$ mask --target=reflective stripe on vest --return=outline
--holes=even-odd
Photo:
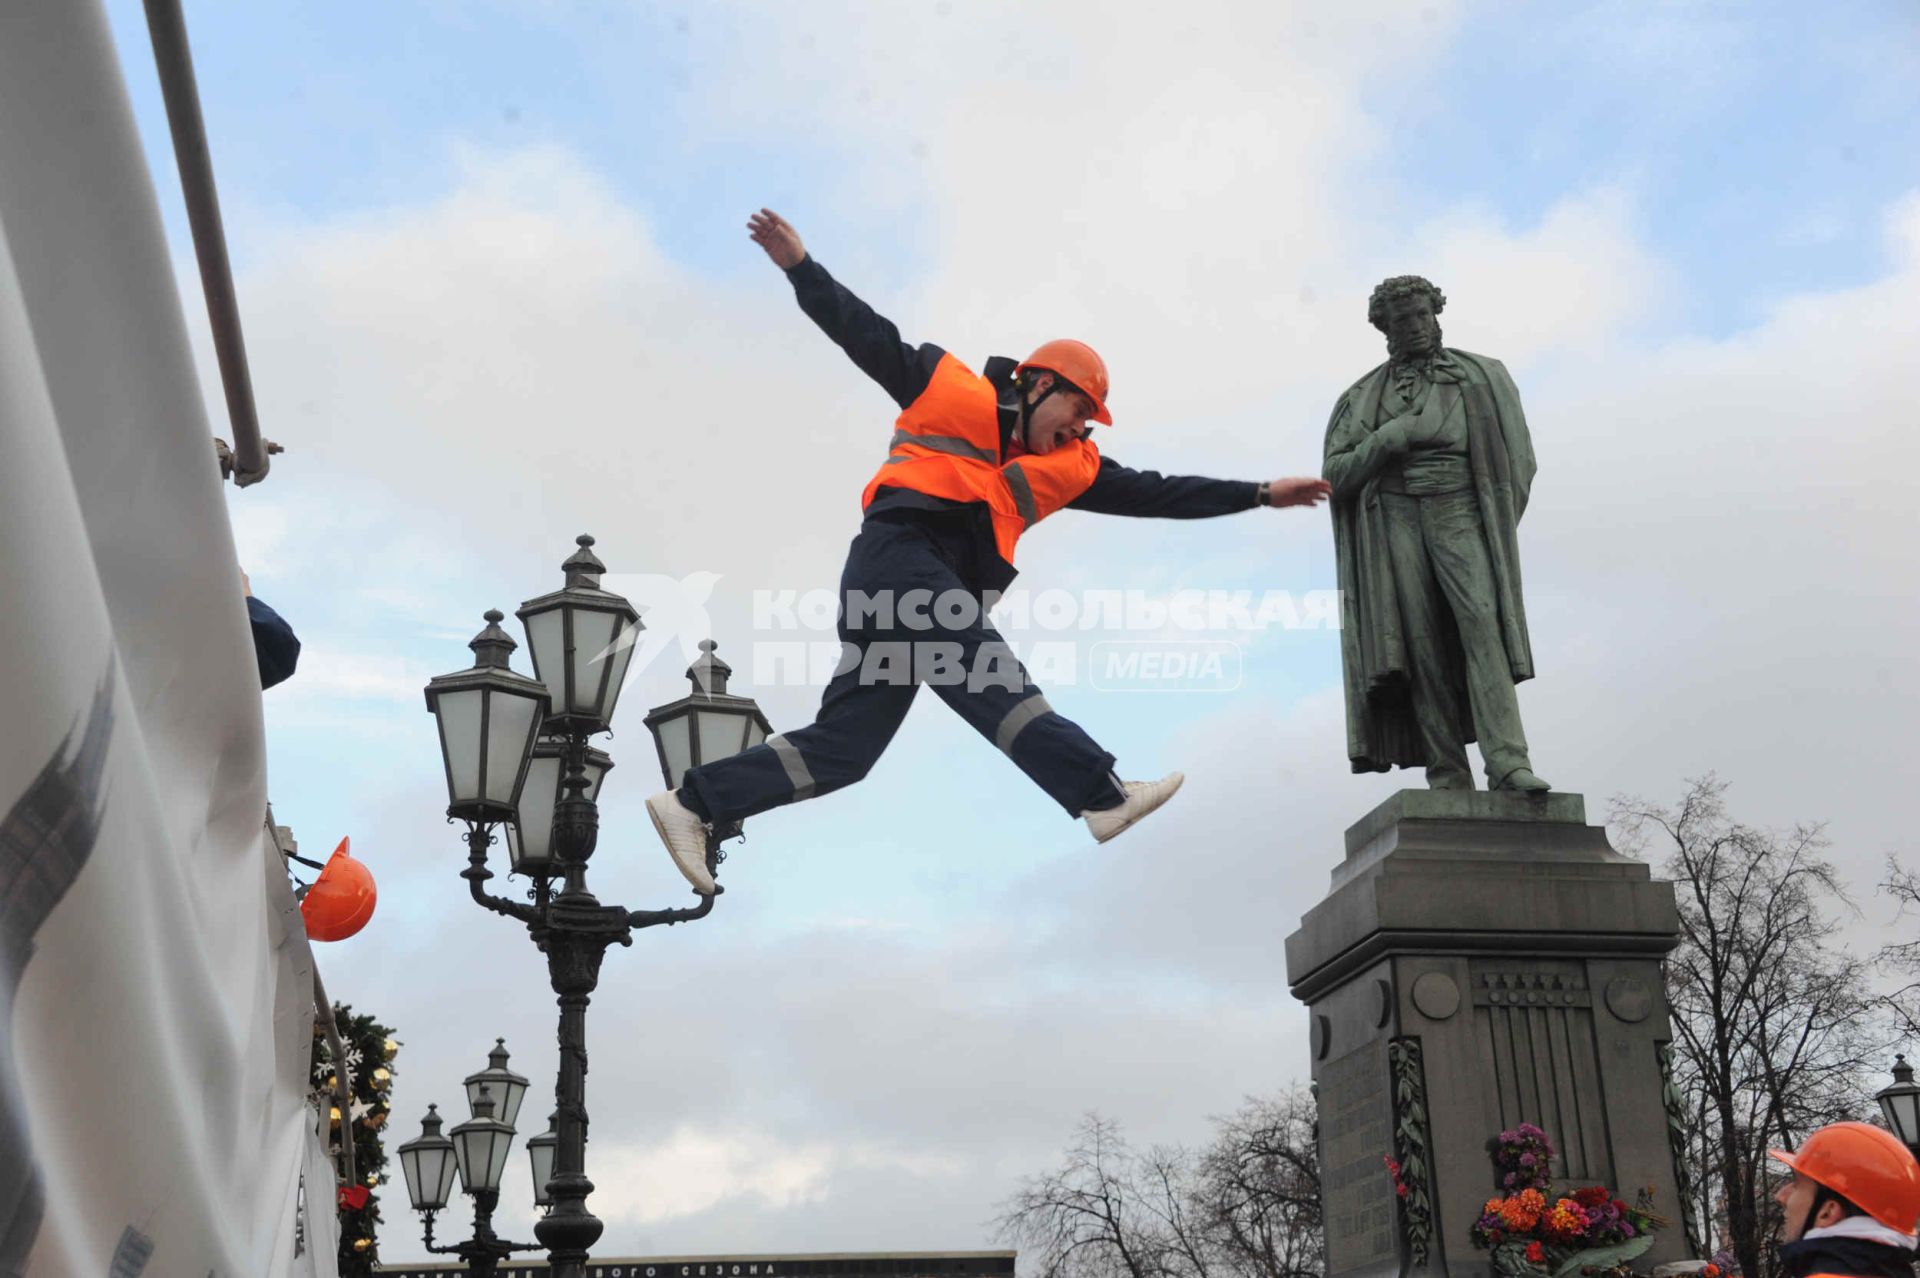
[[[1018,513],[1023,521],[1024,526],[1030,527],[1039,518],[1033,492],[1021,463],[1017,461],[1008,464],[1002,469]]]
[[[994,386],[945,353],[921,395],[900,414],[889,447],[890,453],[868,483],[862,497],[863,510],[882,486],[905,488],[950,501],[985,504],[991,514],[997,553],[1011,565],[1019,536],[1028,528],[1085,492],[1099,473],[1099,453],[1089,440],[1077,440],[1046,454],[1030,454],[1001,466],[998,397]]]
[[[897,428],[889,446],[896,449],[906,443],[956,456],[961,456],[993,464],[998,462],[997,453],[984,450],[964,440],[948,436],[915,434]]]

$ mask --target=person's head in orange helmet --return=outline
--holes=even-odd
[[[1791,1275],[1873,1275],[1911,1272],[1920,1221],[1920,1163],[1893,1134],[1866,1123],[1841,1121],[1813,1132],[1796,1152],[1769,1151],[1771,1157],[1785,1164],[1794,1174],[1774,1195],[1783,1213],[1778,1238],[1783,1265]]]
[[[1015,368],[1016,384],[1021,395],[1022,415],[1019,428],[1020,444],[1029,452],[1043,455],[1091,433],[1090,422],[1113,424],[1106,403],[1109,391],[1109,379],[1105,363],[1091,347],[1074,339],[1057,339],[1042,344]]]

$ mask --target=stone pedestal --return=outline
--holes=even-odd
[[[1468,1234],[1486,1199],[1496,1192],[1488,1138],[1525,1120],[1546,1129],[1557,1151],[1555,1185],[1606,1184],[1629,1201],[1650,1185],[1654,1211],[1673,1220],[1636,1268],[1689,1257],[1670,1128],[1664,1061],[1671,1028],[1659,965],[1679,931],[1672,887],[1610,847],[1603,828],[1587,825],[1582,796],[1405,790],[1346,831],[1346,860],[1334,870],[1332,889],[1286,941],[1289,985],[1310,1009],[1330,1278],[1431,1274],[1484,1278],[1491,1266]],[[1410,1193],[1398,1198],[1382,1158],[1390,1154],[1406,1166]]]

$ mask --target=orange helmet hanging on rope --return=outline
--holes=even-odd
[[[374,879],[365,864],[351,857],[348,838],[343,837],[312,886],[305,893],[300,906],[309,938],[318,941],[336,941],[352,937],[365,926],[374,911],[377,895]]]
[[[1024,361],[1017,366],[1016,373],[1029,369],[1051,371],[1087,395],[1094,403],[1093,420],[1109,425],[1113,422],[1106,406],[1109,390],[1109,378],[1105,362],[1089,345],[1073,339],[1056,339],[1042,344]]]
[[[1895,1135],[1863,1122],[1840,1122],[1818,1129],[1794,1152],[1768,1151],[1771,1157],[1850,1202],[1880,1223],[1905,1234],[1913,1234],[1920,1219],[1920,1164]]]

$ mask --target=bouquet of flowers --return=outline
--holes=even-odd
[[[1513,1129],[1501,1132],[1490,1144],[1494,1162],[1500,1173],[1499,1183],[1510,1195],[1530,1188],[1544,1191],[1549,1184],[1551,1160],[1554,1152],[1546,1133],[1535,1125],[1523,1122]]]
[[[1501,1184],[1511,1192],[1488,1200],[1472,1230],[1474,1244],[1490,1251],[1496,1272],[1508,1278],[1573,1278],[1580,1273],[1618,1271],[1653,1245],[1653,1232],[1665,1223],[1651,1213],[1646,1202],[1632,1207],[1603,1186],[1582,1187],[1559,1196],[1551,1194],[1549,1168],[1553,1150],[1543,1130],[1524,1123],[1491,1142]]]

